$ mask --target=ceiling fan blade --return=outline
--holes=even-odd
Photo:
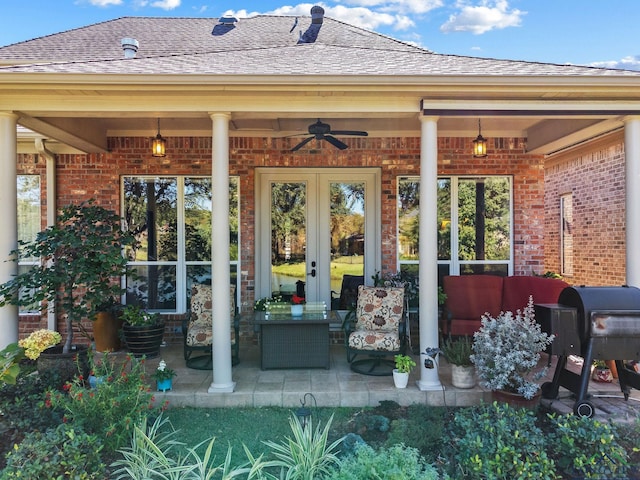
[[[333,135],[342,135],[361,136],[368,136],[368,132],[362,131],[341,130],[331,130],[329,133]]]
[[[310,136],[299,143],[290,150],[292,152],[294,152],[298,150],[308,143],[315,138],[312,136]]]
[[[323,138],[333,145],[341,150],[348,148],[348,146],[344,143],[336,138],[329,135],[325,135]]]

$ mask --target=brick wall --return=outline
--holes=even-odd
[[[326,142],[310,143],[311,148],[292,153],[288,151],[299,139],[230,138],[230,174],[240,176],[241,239],[240,258],[242,271],[248,274],[241,276],[241,301],[245,307],[252,306],[254,298],[255,195],[254,176],[256,167],[378,167],[381,171],[382,195],[382,260],[383,272],[396,270],[396,188],[398,176],[419,175],[420,138],[363,138],[345,139],[350,148],[341,152]],[[150,139],[141,137],[108,138],[109,154],[60,155],[57,162],[58,206],[95,197],[99,204],[120,211],[120,177],[124,175],[209,175],[211,162],[211,137],[172,137],[167,139],[167,158],[155,158],[150,155]],[[443,175],[512,175],[514,188],[514,254],[515,274],[543,273],[544,267],[543,238],[544,228],[544,206],[542,157],[524,154],[524,140],[519,138],[489,139],[489,157],[477,159],[470,156],[472,138],[440,138],[438,142],[438,174]],[[181,316],[170,316],[167,328],[168,336],[180,324]],[[25,171],[29,163],[22,155],[18,171]],[[243,326],[243,334],[250,335],[249,326]],[[178,342],[178,336],[169,339]],[[44,181],[44,170],[40,170]]]
[[[573,285],[624,285],[626,276],[625,265],[625,166],[623,133],[616,133],[583,148],[547,160],[545,168],[545,265],[548,270],[560,272],[560,196],[569,193],[573,196],[573,223],[572,227],[574,259],[573,275],[565,279]]]

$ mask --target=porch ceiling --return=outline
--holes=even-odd
[[[464,91],[434,93],[428,100],[413,86],[391,91],[382,86],[375,88],[364,86],[349,92],[334,88],[310,87],[306,90],[298,86],[288,93],[279,87],[263,92],[215,91],[184,88],[180,91],[121,88],[112,85],[100,90],[91,90],[77,86],[61,92],[56,86],[47,92],[29,91],[14,96],[11,104],[18,115],[20,125],[48,139],[49,148],[56,153],[71,151],[86,152],[107,152],[107,137],[120,136],[155,136],[159,118],[162,136],[211,136],[210,112],[230,112],[230,136],[281,137],[306,133],[309,125],[319,119],[337,130],[365,130],[372,137],[420,136],[420,115],[438,116],[438,135],[442,137],[475,137],[478,133],[478,119],[482,119],[482,132],[485,137],[527,138],[527,151],[537,154],[548,154],[620,128],[626,115],[638,115],[640,103],[613,98],[584,102],[565,95],[550,96],[548,90],[516,95],[512,90],[500,95],[496,92],[472,99],[464,98]],[[30,137],[19,143],[19,152],[29,152]],[[0,111],[5,107],[0,99]]]
[[[55,153],[84,152],[106,152],[106,138],[112,136],[138,136],[153,137],[157,132],[157,119],[161,118],[160,128],[163,137],[180,136],[211,136],[211,120],[205,113],[198,117],[174,115],[169,119],[162,113],[147,116],[75,117],[33,117],[21,111],[19,124],[47,139],[49,148]],[[529,153],[547,154],[623,127],[622,115],[605,115],[594,118],[565,118],[530,116],[443,116],[438,119],[438,135],[442,137],[475,137],[478,133],[478,118],[482,120],[482,134],[486,137],[526,138]],[[306,133],[308,126],[319,118],[336,130],[363,130],[368,132],[370,137],[420,137],[420,122],[418,113],[401,115],[384,115],[364,114],[347,116],[343,114],[317,112],[302,114],[276,114],[261,116],[244,114],[231,116],[230,133],[231,137],[282,137]],[[34,135],[23,132],[20,136],[19,151],[24,153],[31,152]]]

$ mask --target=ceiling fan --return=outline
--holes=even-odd
[[[348,148],[346,144],[331,135],[368,136],[368,133],[364,131],[340,130],[332,130],[329,124],[323,123],[319,118],[316,122],[308,126],[308,134],[312,136],[305,139],[292,148],[291,151],[294,152],[298,150],[315,138],[318,140],[325,140],[341,150]]]

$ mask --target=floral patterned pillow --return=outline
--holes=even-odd
[[[356,316],[357,322],[356,329],[360,330],[397,331],[401,322],[402,318],[404,303],[404,289],[401,287],[373,287],[360,285],[358,289],[358,297],[356,311]]]

